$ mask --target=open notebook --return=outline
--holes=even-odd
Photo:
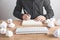
[[[39,33],[48,33],[48,31],[49,31],[47,27],[24,27],[20,28],[17,28],[16,30],[16,34],[28,34]]]

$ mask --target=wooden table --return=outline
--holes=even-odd
[[[53,31],[59,28],[60,28],[60,26],[56,26],[53,28],[47,28],[49,29],[49,33],[47,34],[29,34],[19,35],[15,34],[15,31],[17,27],[23,27],[21,24],[23,23],[19,20],[14,20],[15,26],[16,24],[15,28],[7,28],[8,30],[12,30],[14,32],[14,36],[10,38],[5,36],[6,35],[1,35],[0,33],[0,40],[60,40],[60,38],[56,38],[52,35]],[[0,20],[0,22],[1,22],[1,21]],[[44,26],[45,26],[45,25],[44,24]]]

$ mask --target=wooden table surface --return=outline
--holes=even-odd
[[[15,28],[8,28],[6,29],[10,30],[14,32],[14,36],[10,38],[5,36],[5,35],[0,34],[0,40],[60,40],[60,38],[57,38],[52,35],[53,31],[59,28],[60,28],[60,26],[56,26],[53,28],[47,28],[49,29],[49,33],[47,34],[29,34],[19,35],[15,34],[15,31],[17,27],[24,27],[20,24],[22,24],[22,21],[18,20],[14,20],[15,26],[16,24]],[[42,25],[45,26],[45,25],[46,24]],[[1,24],[1,20],[0,22]]]

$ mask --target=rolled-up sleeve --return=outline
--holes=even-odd
[[[44,4],[43,4],[46,10],[47,14],[43,16],[47,17],[45,18],[48,19],[49,19],[53,17],[54,15],[54,13],[52,9],[50,4],[50,0],[44,0]]]

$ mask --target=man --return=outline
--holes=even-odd
[[[13,13],[15,17],[16,17],[23,20],[29,20],[30,18],[35,20],[38,21],[42,21],[43,22],[47,19],[49,19],[53,17],[54,15],[53,11],[50,4],[50,0],[17,0],[16,6],[14,10],[14,13]],[[47,14],[45,16],[43,13],[43,7],[45,7]],[[21,13],[23,7],[24,11],[24,14]]]

